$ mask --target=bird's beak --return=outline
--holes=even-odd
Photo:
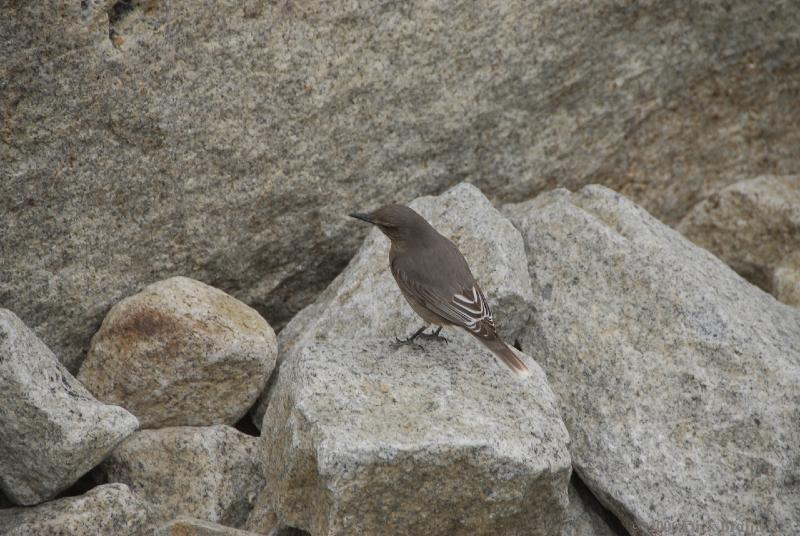
[[[370,218],[369,214],[363,213],[351,213],[350,216],[357,219],[373,224],[374,223],[372,219]]]

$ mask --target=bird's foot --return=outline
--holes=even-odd
[[[433,340],[443,342],[446,344],[449,343],[449,339],[441,335],[440,334],[442,328],[440,327],[433,333],[429,334],[421,333],[418,337],[428,340]]]
[[[398,348],[404,345],[409,345],[414,346],[420,349],[424,349],[422,346],[414,342],[415,339],[423,335],[423,333],[427,326],[424,326],[419,329],[412,335],[405,339],[401,339],[395,336],[395,343],[393,343],[394,348]]]
[[[425,349],[421,345],[415,342],[416,339],[420,339],[433,340],[447,343],[450,341],[440,334],[442,328],[440,327],[433,333],[428,334],[424,333],[424,327],[423,327],[406,339],[402,339],[395,337],[394,347],[397,348],[404,345],[410,345],[421,349]]]
[[[395,341],[390,344],[395,350],[403,346],[410,346],[424,351],[424,347],[418,343],[414,341],[415,337],[409,337],[405,339],[401,339],[395,336]]]

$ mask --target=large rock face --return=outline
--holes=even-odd
[[[387,339],[348,341],[342,338],[303,346],[283,362],[263,422],[266,483],[279,518],[316,536],[367,534],[462,536],[549,535],[558,531],[566,515],[570,460],[566,447],[568,438],[542,370],[531,362],[532,377],[521,383],[471,341],[455,340],[448,344],[429,342],[424,350],[408,347],[395,350]]]
[[[17,504],[32,505],[54,497],[99,463],[115,446],[138,427],[137,419],[122,408],[100,403],[62,366],[53,354],[19,318],[8,310],[0,309],[0,489]]]
[[[181,427],[139,431],[121,444],[101,466],[101,471],[109,481],[127,484],[132,490],[152,504],[160,515],[167,519],[176,515],[184,515],[232,526],[243,526],[257,496],[264,485],[256,438],[242,433],[228,426]]]
[[[0,21],[0,211],[4,216],[0,255],[0,303],[17,311],[74,372],[104,314],[115,303],[152,282],[180,273],[209,282],[254,306],[278,326],[309,301],[342,268],[363,237],[344,216],[353,209],[435,192],[467,178],[499,200],[522,200],[547,187],[602,182],[626,193],[672,223],[708,193],[743,176],[793,172],[800,163],[800,107],[796,105],[800,81],[800,8],[795,0],[710,2],[524,1],[457,3],[249,2],[61,1],[5,3]]]
[[[570,463],[566,448],[567,436],[542,370],[531,361],[532,376],[522,383],[465,333],[448,332],[451,342],[426,341],[421,348],[395,346],[394,335],[405,335],[422,324],[404,301],[390,273],[387,256],[388,240],[374,229],[350,265],[313,305],[296,317],[285,331],[281,349],[285,354],[267,404],[262,433],[267,481],[273,508],[281,520],[319,536],[352,534],[435,535],[518,535],[550,534],[558,530],[565,517]],[[453,238],[469,261],[507,335],[524,324],[530,301],[530,284],[520,235],[473,186],[463,184],[436,198],[421,198],[412,203],[439,231]]]
[[[122,484],[111,484],[96,487],[84,495],[60,499],[31,508],[13,508],[0,511],[0,534],[7,536],[95,536],[101,535],[126,536],[143,536],[150,533],[151,516],[148,505]]]
[[[520,331],[526,326],[531,304],[531,289],[523,243],[519,232],[498,212],[478,189],[463,182],[437,197],[427,196],[414,200],[408,205],[423,216],[440,232],[452,240],[464,254],[474,275],[483,288],[492,308],[499,332],[512,342],[519,337]],[[286,356],[297,346],[313,341],[340,337],[353,339],[379,337],[389,340],[411,334],[423,324],[402,296],[390,271],[388,257],[389,241],[378,229],[372,229],[357,255],[353,258],[347,268],[318,298],[314,303],[296,315],[279,335],[280,356]],[[263,396],[254,414],[254,423],[260,427],[267,400]],[[351,219],[354,228],[367,224]]]
[[[257,399],[275,365],[277,346],[274,331],[256,311],[217,289],[185,277],[175,277],[149,286],[114,306],[93,339],[87,358],[77,376],[98,399],[125,407],[139,418],[142,428],[156,428],[168,426],[194,426],[237,423]]]
[[[696,206],[681,222],[678,229],[692,241],[717,255],[741,275],[772,294],[785,303],[800,307],[800,175],[785,176],[766,176],[735,183]]]
[[[587,187],[574,194],[559,189],[522,204],[507,207],[507,213],[525,237],[535,300],[532,328],[522,344],[542,364],[557,395],[570,436],[574,468],[605,506],[614,511],[632,534],[684,534],[742,532],[765,534],[794,534],[800,532],[800,449],[800,313],[745,281],[714,256],[696,246],[618,194],[601,187]]]

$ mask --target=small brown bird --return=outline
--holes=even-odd
[[[380,208],[369,214],[355,213],[349,215],[377,226],[391,241],[389,257],[391,271],[403,295],[411,307],[426,323],[440,326],[433,336],[437,336],[443,326],[459,326],[476,338],[517,375],[523,377],[529,374],[528,367],[497,334],[490,308],[464,257],[451,241],[439,233],[420,215],[406,206],[393,204]],[[421,328],[409,338],[402,342],[411,342],[425,331],[427,325]]]

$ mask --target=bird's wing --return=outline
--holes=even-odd
[[[462,327],[479,337],[488,338],[495,336],[496,332],[492,314],[484,295],[476,282],[453,293],[440,290],[421,282],[416,278],[409,277],[409,274],[393,263],[392,270],[396,280],[402,291],[413,297],[429,310],[455,325]]]

